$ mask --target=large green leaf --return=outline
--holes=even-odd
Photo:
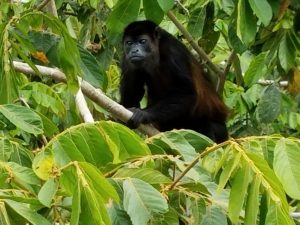
[[[270,201],[268,208],[268,210],[265,222],[266,225],[284,225],[293,225],[295,224],[289,214],[286,213],[282,208],[280,203],[278,202],[276,202]]]
[[[79,161],[88,162],[98,166],[104,166],[108,163],[118,163],[130,157],[142,156],[144,155],[151,154],[147,146],[141,138],[128,128],[120,124],[108,121],[95,122],[97,123],[82,124],[69,128],[51,140],[39,155],[42,157],[37,160],[39,161],[43,161],[43,154],[44,155],[43,151],[52,152],[55,159],[55,163],[59,166],[63,166],[72,161]],[[33,163],[37,164],[39,163],[35,162]]]
[[[285,31],[279,45],[278,54],[278,58],[281,66],[287,73],[294,65],[295,61],[297,52],[297,48],[294,43],[291,36],[292,35],[291,32]]]
[[[262,22],[266,27],[270,22],[273,14],[272,9],[268,1],[266,0],[249,0],[250,5],[253,11],[256,15]]]
[[[167,202],[160,193],[149,184],[143,181],[134,178],[125,180],[123,185],[124,193],[124,198],[123,200],[124,208],[130,216],[133,225],[146,225],[147,223],[153,215],[159,213],[161,214],[167,212],[168,208]]]
[[[143,6],[146,18],[155,22],[158,24],[161,22],[164,16],[164,12],[163,11],[160,7],[157,1],[158,0],[143,0]]]
[[[162,149],[168,153],[173,152],[171,153],[181,154],[186,161],[194,160],[197,156],[197,152],[202,152],[205,148],[209,146],[213,143],[210,139],[203,135],[194,131],[190,130],[174,130],[172,131],[164,132],[147,139],[146,141],[152,149],[158,148]]]
[[[118,170],[114,176],[116,178],[125,178],[130,177],[137,178],[146,182],[153,185],[153,184],[157,184],[170,183],[173,181],[161,173],[159,171],[148,168],[122,168]]]
[[[163,11],[166,12],[170,10],[174,5],[174,0],[157,0],[158,3]]]
[[[231,176],[234,170],[236,169],[240,162],[241,158],[241,154],[240,152],[236,154],[235,153],[234,157],[229,159],[229,160],[224,167],[224,168],[220,176],[220,179],[218,189],[219,192],[224,188]]]
[[[239,0],[238,3],[238,7],[237,26],[237,33],[238,37],[242,40],[242,42],[248,45],[254,40],[256,33],[257,26],[256,19],[256,18],[253,13],[247,0]]]
[[[9,104],[5,105],[0,105],[0,113],[1,113],[12,123],[17,127],[20,129],[32,134],[36,135],[44,133],[43,132],[43,126],[41,118],[33,111],[30,109],[26,107],[20,106],[18,105]]]
[[[203,219],[201,225],[215,224],[220,225],[226,225],[228,224],[227,221],[225,214],[221,208],[217,206],[213,205],[206,209],[206,214],[205,214]]]
[[[250,167],[246,165],[243,166],[243,167],[239,169],[235,175],[234,179],[230,193],[230,197],[229,201],[228,212],[229,217],[233,223],[233,224],[237,224],[244,204],[244,200],[247,193],[247,189],[250,181],[251,179]]]
[[[257,116],[260,122],[267,123],[274,121],[279,116],[281,108],[281,94],[279,88],[275,85],[270,85],[264,92],[258,104],[256,111],[257,112]]]
[[[278,141],[275,148],[274,153],[274,160],[273,164],[274,170],[276,174],[281,182],[287,194],[294,199],[300,200],[300,166],[299,162],[300,156],[300,148],[299,144],[289,139],[283,139]]]
[[[10,200],[6,199],[7,200],[3,200],[14,212],[16,214],[24,218],[32,224],[35,225],[51,225],[51,223],[42,216],[33,210],[29,207],[28,208],[28,204],[25,204]],[[10,217],[13,217],[15,215],[10,215]]]
[[[261,182],[261,179],[258,175],[254,176],[253,181],[251,182],[247,198],[245,213],[245,225],[251,225],[256,224],[258,214],[259,210],[259,203],[260,199],[259,190]]]
[[[116,6],[114,7],[112,12],[111,12],[107,21],[107,25],[109,29],[113,32],[118,33],[122,32],[122,31],[127,24],[133,21],[137,18],[139,12],[141,1],[142,0],[119,0]]]
[[[261,186],[266,189],[267,193],[271,199],[276,202],[280,202],[280,207],[282,208],[283,212],[287,214],[288,216],[289,210],[289,206],[287,202],[285,193],[281,183],[273,171],[269,166],[267,162],[259,155],[251,153],[247,153],[247,155],[251,160],[254,164],[257,169],[261,172],[262,178],[266,181],[262,181],[262,185]]]
[[[266,54],[267,53],[262,52],[253,59],[250,64],[246,72],[245,73],[244,78],[245,84],[249,87],[256,83],[259,79],[262,79],[267,71],[267,67],[265,62]]]
[[[39,199],[41,203],[49,208],[51,207],[51,203],[58,189],[58,183],[52,178],[51,178],[44,184],[40,190],[38,195],[38,199]]]
[[[191,16],[189,20],[187,28],[188,30],[194,38],[198,38],[202,36],[202,34],[205,22],[206,16],[206,7],[204,7],[195,10],[191,12]]]
[[[58,94],[50,87],[49,86],[39,82],[31,82],[22,87],[21,94],[25,95],[28,99],[29,100],[33,99],[36,103],[38,106],[42,106],[48,109],[48,108],[52,110],[55,114],[61,117],[66,114],[65,110],[66,111],[64,103]]]
[[[107,85],[107,78],[106,73],[100,73],[100,65],[94,56],[88,51],[82,47],[79,47],[80,54],[81,60],[80,66],[83,71],[83,79],[88,82],[95,87],[104,90]]]

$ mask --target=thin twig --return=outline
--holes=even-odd
[[[197,164],[199,160],[200,159],[212,152],[217,150],[218,149],[231,143],[231,140],[229,140],[224,142],[223,142],[219,144],[216,144],[212,146],[207,147],[202,153],[189,164],[186,168],[174,181],[169,187],[169,188],[167,189],[172,190],[181,179]]]
[[[227,61],[227,63],[225,69],[219,78],[217,86],[216,90],[221,97],[224,89],[224,85],[226,80],[226,78],[229,72],[233,61],[236,55],[235,51],[232,51]]]

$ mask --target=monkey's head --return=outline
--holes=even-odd
[[[154,23],[146,20],[147,21],[140,21],[134,22],[130,24],[125,28],[123,36],[123,43],[124,61],[128,62],[136,67],[146,66],[150,64],[155,62],[159,57],[159,38],[158,31],[159,27]]]

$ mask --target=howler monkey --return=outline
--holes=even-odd
[[[151,123],[161,131],[184,128],[194,130],[207,136],[218,143],[224,141],[228,138],[225,122],[228,110],[204,75],[202,67],[182,43],[169,33],[150,21],[146,20],[131,23],[125,28],[123,36],[123,57],[121,65],[122,73],[120,89],[121,99],[121,104],[132,111],[133,115],[127,124],[130,128],[135,128],[141,123],[146,124]],[[140,108],[140,102],[145,93],[147,89],[147,107],[143,109]]]

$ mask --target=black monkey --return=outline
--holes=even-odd
[[[207,136],[218,143],[228,139],[228,134],[225,122],[228,112],[228,110],[204,75],[202,67],[182,43],[169,33],[150,21],[146,20],[131,23],[125,28],[123,36],[123,57],[121,65],[122,75],[120,88],[121,100],[121,104],[132,111],[133,115],[127,124],[130,128],[135,128],[141,123],[151,123],[161,131],[184,128],[194,130]],[[143,97],[145,93],[145,88],[147,91],[147,106],[144,110],[140,108],[140,101]]]

